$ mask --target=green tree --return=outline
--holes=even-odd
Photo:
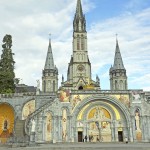
[[[10,35],[5,35],[3,39],[3,43],[2,48],[3,48],[0,62],[0,93],[13,93],[15,92],[15,88],[14,79],[15,78],[14,67],[15,61],[13,59],[14,52],[13,54],[11,49],[12,45],[12,36]]]

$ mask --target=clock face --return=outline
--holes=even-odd
[[[77,69],[81,72],[84,70],[84,66],[83,65],[79,65]]]

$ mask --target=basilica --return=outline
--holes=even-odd
[[[15,137],[17,143],[22,139],[31,142],[40,143],[53,142],[51,143],[64,142],[82,142],[83,140],[89,142],[123,142],[127,138],[129,142],[150,142],[150,92],[146,92],[142,90],[128,90],[128,80],[124,63],[122,58],[118,40],[116,38],[116,48],[114,54],[114,62],[109,71],[110,81],[110,90],[105,90],[101,89],[99,76],[96,76],[95,80],[92,79],[91,70],[91,65],[88,54],[87,41],[86,19],[82,9],[81,0],[77,0],[76,10],[73,22],[73,39],[72,54],[68,65],[68,69],[66,72],[67,78],[66,82],[62,76],[61,86],[58,88],[58,78],[59,68],[55,65],[52,50],[52,44],[50,39],[49,42],[45,65],[42,71],[42,89],[40,89],[40,82],[37,80],[37,86],[35,91],[9,94],[0,94],[0,142],[5,143],[11,138]]]

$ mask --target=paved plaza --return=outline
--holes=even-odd
[[[36,146],[22,147],[11,147],[6,145],[0,146],[0,150],[9,150],[7,149],[16,150],[150,150],[150,143],[131,143],[127,144],[123,143],[58,143],[54,144],[41,144]]]

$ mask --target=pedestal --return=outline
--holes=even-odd
[[[30,139],[30,144],[35,144],[35,132],[31,132]]]

